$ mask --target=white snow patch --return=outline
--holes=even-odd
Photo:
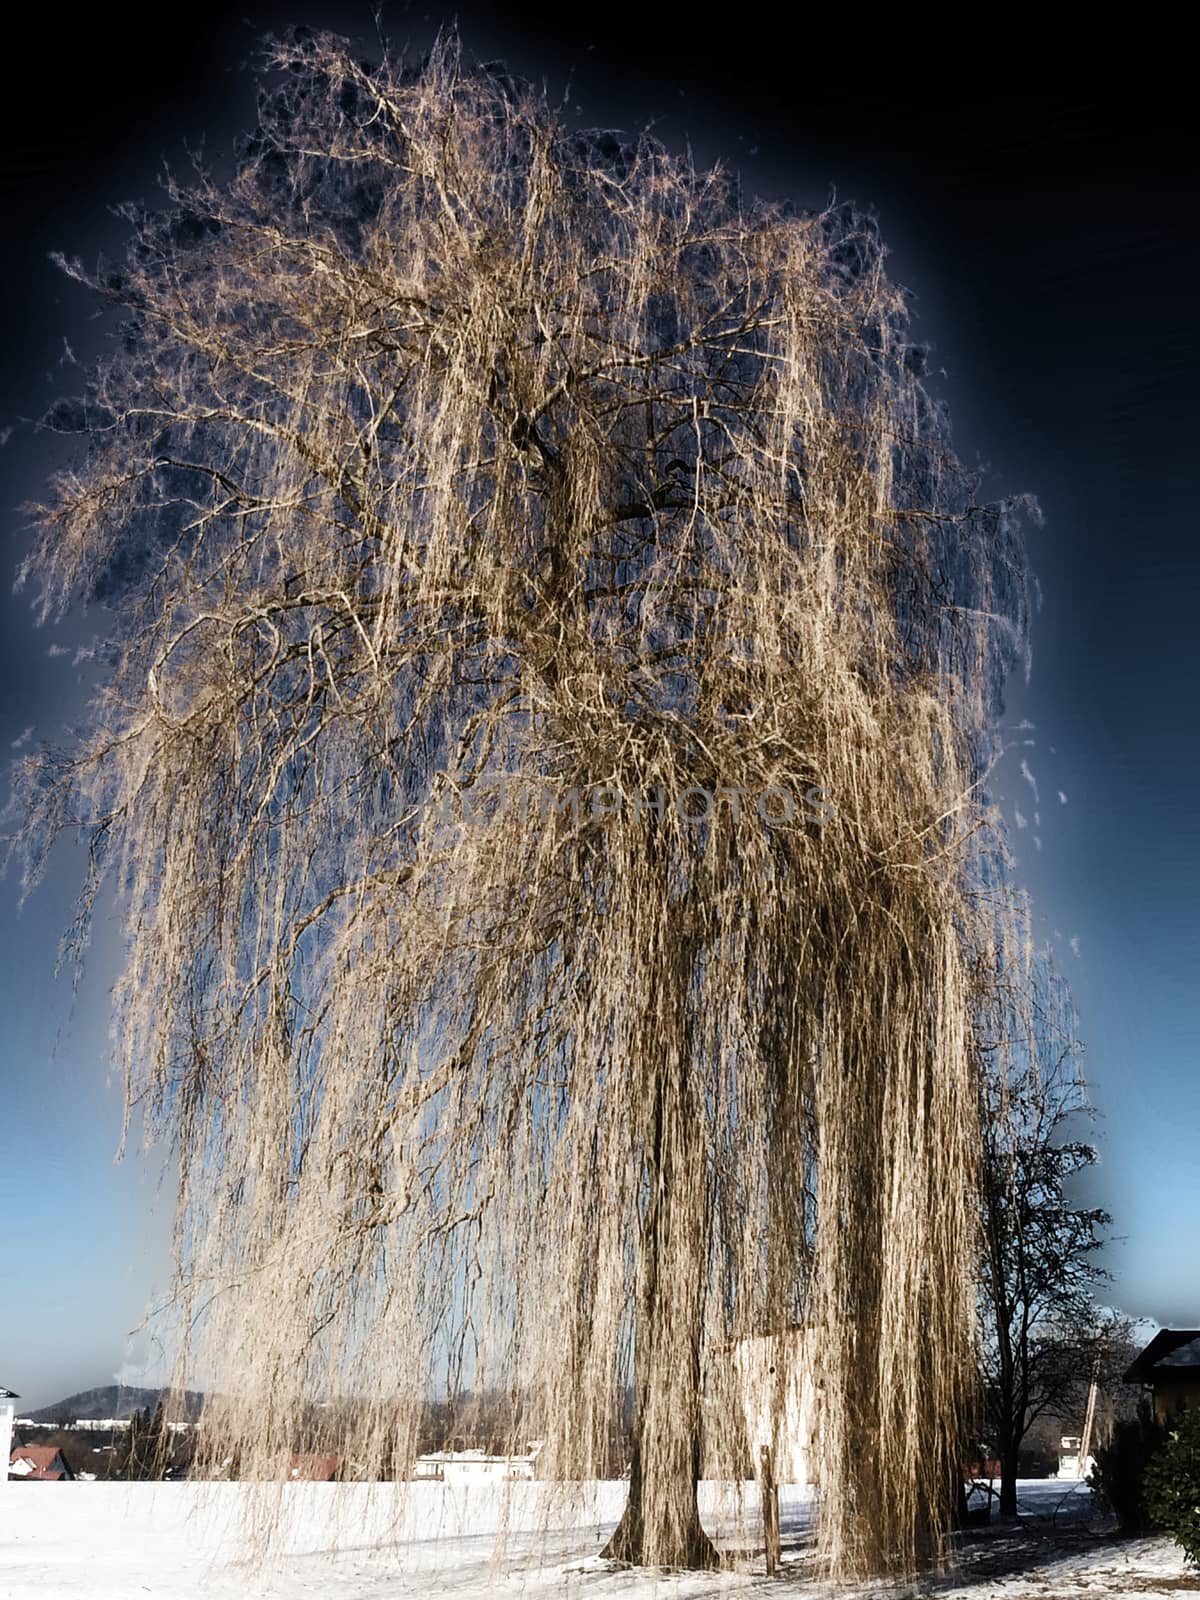
[[[901,1600],[911,1589],[834,1585],[806,1576],[811,1491],[781,1489],[784,1574],[768,1581],[763,1572],[756,1490],[706,1484],[701,1489],[701,1513],[736,1568],[719,1574],[667,1574],[613,1569],[596,1556],[622,1509],[627,1487],[621,1482],[562,1487],[518,1482],[507,1486],[288,1484],[260,1492],[283,1499],[279,1537],[266,1559],[253,1559],[244,1522],[256,1491],[244,1484],[0,1484],[0,1600],[304,1600],[410,1600],[452,1596],[459,1600],[710,1600],[718,1596],[816,1600]],[[1037,1517],[1037,1533],[1016,1532],[995,1523],[969,1543],[958,1571],[921,1583],[919,1592],[978,1600],[1038,1600],[1178,1594],[1186,1582],[1182,1554],[1164,1539],[1116,1542],[1096,1532],[1087,1485],[1044,1480],[1020,1485],[1020,1509]]]

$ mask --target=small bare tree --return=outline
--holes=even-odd
[[[31,755],[17,773],[31,880],[56,834],[82,827],[92,862],[80,927],[104,883],[123,899],[127,946],[117,1032],[130,1097],[179,1151],[178,1270],[187,1362],[218,1395],[209,1428],[251,1476],[275,1473],[301,1406],[338,1393],[364,1398],[347,1451],[370,1471],[415,1434],[431,1394],[505,1393],[560,1477],[601,1471],[631,1383],[635,1395],[629,1505],[609,1552],[626,1561],[710,1566],[716,1557],[697,1510],[702,1388],[709,1355],[739,1330],[801,1316],[821,1331],[823,1550],[836,1571],[905,1571],[934,1550],[953,1507],[960,1412],[971,1368],[977,1106],[964,928],[989,821],[975,789],[995,698],[1025,621],[1017,505],[981,505],[928,395],[873,224],[848,208],[802,217],[742,200],[724,173],[699,173],[651,143],[564,131],[538,96],[441,45],[417,71],[389,59],[367,69],[337,39],[300,35],[272,47],[273,84],[232,178],[174,185],[163,213],[128,212],[133,239],[123,265],[68,269],[118,308],[123,326],[85,395],[53,419],[86,435],[79,462],[54,481],[27,569],[46,615],[91,598],[111,608],[110,668],[88,732],[68,752]]]
[[[980,1349],[985,1411],[1001,1464],[1000,1514],[1016,1516],[1019,1452],[1030,1427],[1045,1413],[1082,1403],[1092,1380],[1108,1385],[1119,1375],[1129,1340],[1129,1322],[1097,1304],[1096,1289],[1109,1277],[1097,1260],[1111,1217],[1103,1209],[1078,1205],[1071,1196],[1072,1180],[1096,1163],[1097,1149],[1079,1136],[1091,1116],[1066,988],[1044,959],[1036,964],[1020,1004],[991,1004],[981,1022],[982,1242]]]

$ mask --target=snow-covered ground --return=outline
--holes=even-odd
[[[732,1567],[719,1575],[657,1575],[611,1569],[595,1557],[623,1504],[624,1484],[592,1484],[565,1501],[537,1483],[461,1488],[425,1483],[397,1486],[289,1484],[270,1492],[283,1497],[275,1544],[256,1559],[248,1545],[245,1520],[255,1507],[254,1493],[244,1484],[14,1484],[0,1485],[0,1600],[281,1600],[320,1595],[323,1600],[400,1600],[441,1596],[466,1600],[704,1600],[715,1596],[858,1597],[898,1591],[828,1585],[810,1576],[810,1504],[803,1491],[781,1491],[785,1574],[765,1578],[754,1490],[739,1499],[711,1484],[702,1488],[702,1511]],[[1103,1532],[1083,1485],[1032,1481],[1021,1485],[1023,1524],[1017,1531],[994,1526],[967,1539],[956,1569],[919,1587],[939,1600],[1055,1600],[1200,1592],[1200,1577],[1186,1573],[1180,1552],[1164,1540],[1117,1541]]]

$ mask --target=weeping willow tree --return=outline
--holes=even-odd
[[[204,1437],[252,1478],[278,1475],[311,1400],[356,1396],[348,1453],[368,1476],[410,1459],[424,1401],[500,1395],[512,1440],[543,1438],[542,1469],[561,1480],[600,1474],[633,1395],[629,1502],[607,1551],[625,1562],[711,1566],[717,1557],[696,1509],[701,1450],[730,1463],[741,1443],[718,1416],[701,1441],[705,1378],[731,1337],[800,1321],[818,1334],[822,1386],[820,1537],[835,1572],[908,1571],[936,1550],[954,1506],[962,1401],[971,1370],[977,1094],[972,1065],[970,938],[989,822],[978,789],[996,692],[1024,626],[1017,504],[980,505],[932,400],[872,221],[845,206],[812,215],[745,201],[724,173],[697,171],[651,142],[570,131],[535,93],[442,44],[420,66],[359,64],[338,39],[302,34],[275,43],[257,127],[227,178],[194,172],[155,214],[131,210],[128,256],[93,273],[66,262],[120,317],[112,352],[49,421],[85,436],[38,511],[28,567],[44,615],[102,601],[108,664],[88,728],[69,749],[30,755],[17,769],[31,879],[60,832],[83,830],[90,860],[80,927],[101,894],[120,907],[126,947],[114,1028],[131,1104],[178,1154],[177,1301],[185,1331],[180,1373],[216,1393]]]

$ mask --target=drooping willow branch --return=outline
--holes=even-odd
[[[546,1470],[569,1479],[604,1473],[634,1393],[632,1502],[613,1551],[634,1561],[711,1561],[695,1503],[702,1452],[732,1474],[745,1451],[733,1406],[707,1403],[729,1338],[801,1319],[817,1330],[823,1383],[821,1536],[837,1571],[906,1570],[934,1549],[948,1517],[972,1335],[971,1181],[978,1148],[970,1037],[972,888],[992,842],[979,790],[997,687],[1021,643],[1024,594],[1015,504],[983,506],[927,393],[873,224],[846,208],[803,217],[743,202],[723,173],[700,174],[651,143],[568,133],[536,95],[440,46],[420,68],[361,64],[324,36],[275,45],[276,78],[232,179],[176,185],[162,214],[131,213],[127,260],[88,279],[124,318],[122,335],[85,396],[50,419],[85,436],[79,462],[52,484],[27,570],[47,614],[89,598],[110,608],[113,662],[87,734],[65,755],[30,757],[18,773],[32,863],[62,827],[92,827],[96,874],[123,897],[127,943],[117,1031],[130,1096],[179,1147],[178,1289],[190,1329],[180,1368],[214,1392],[206,1437],[246,1475],[270,1476],[302,1441],[309,1400],[356,1397],[347,1454],[369,1476],[410,1460],[429,1398],[490,1407],[513,1437],[544,1437]]]

